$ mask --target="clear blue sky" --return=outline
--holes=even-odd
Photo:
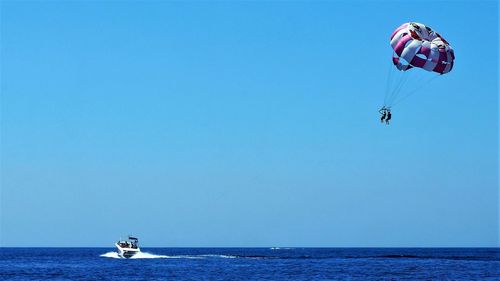
[[[498,246],[498,5],[497,1],[425,2],[196,2],[27,2],[1,1],[1,215],[0,246],[110,246],[119,237],[129,233],[139,236],[147,246]],[[391,52],[388,38],[395,28],[407,21],[423,22],[437,30],[451,43],[457,56],[454,71],[433,81],[431,87],[416,94],[395,108],[392,126],[380,125],[377,111],[383,101]]]

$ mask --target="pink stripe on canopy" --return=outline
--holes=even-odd
[[[410,63],[412,65],[422,68],[426,63],[429,55],[431,51],[432,50],[424,45],[426,44],[422,44],[419,50],[415,56],[413,58]],[[421,55],[424,57],[419,56],[417,55]]]
[[[400,57],[408,41],[413,40],[411,36],[408,34],[404,36],[401,39],[394,48],[395,53]]]
[[[439,59],[438,63],[434,69],[432,70],[435,72],[437,72],[443,74],[444,70],[446,66],[446,58],[447,60],[446,51],[443,49],[439,49]]]

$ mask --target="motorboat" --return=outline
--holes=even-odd
[[[122,240],[121,239],[115,243],[116,248],[117,247],[118,251],[118,255],[123,258],[130,258],[138,253],[140,253],[140,249],[138,245],[138,238],[130,236],[128,236],[128,239]]]

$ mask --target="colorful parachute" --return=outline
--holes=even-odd
[[[415,67],[442,74],[448,73],[452,70],[455,58],[453,49],[445,39],[429,27],[420,23],[410,22],[402,25],[394,31],[390,38],[390,43],[394,51],[393,60],[394,65],[400,70],[405,71]]]

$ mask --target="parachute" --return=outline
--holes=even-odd
[[[386,95],[384,102],[384,106],[389,108],[399,103],[428,84],[437,75],[431,75],[411,72],[420,72],[423,70],[436,74],[442,75],[448,73],[453,69],[455,57],[454,51],[448,42],[437,32],[424,24],[413,22],[403,24],[394,31],[390,37],[390,44],[393,50],[392,62],[389,74]],[[395,67],[400,77],[395,79],[392,77]],[[415,85],[408,85],[410,80],[419,80],[412,83]],[[416,79],[412,76],[424,76]],[[411,71],[408,70],[415,69]]]
[[[399,70],[406,71],[414,67],[443,74],[450,72],[452,70],[455,58],[453,49],[445,39],[429,27],[419,23],[412,22],[403,24],[392,33],[390,43],[394,51],[393,59],[393,63]]]

